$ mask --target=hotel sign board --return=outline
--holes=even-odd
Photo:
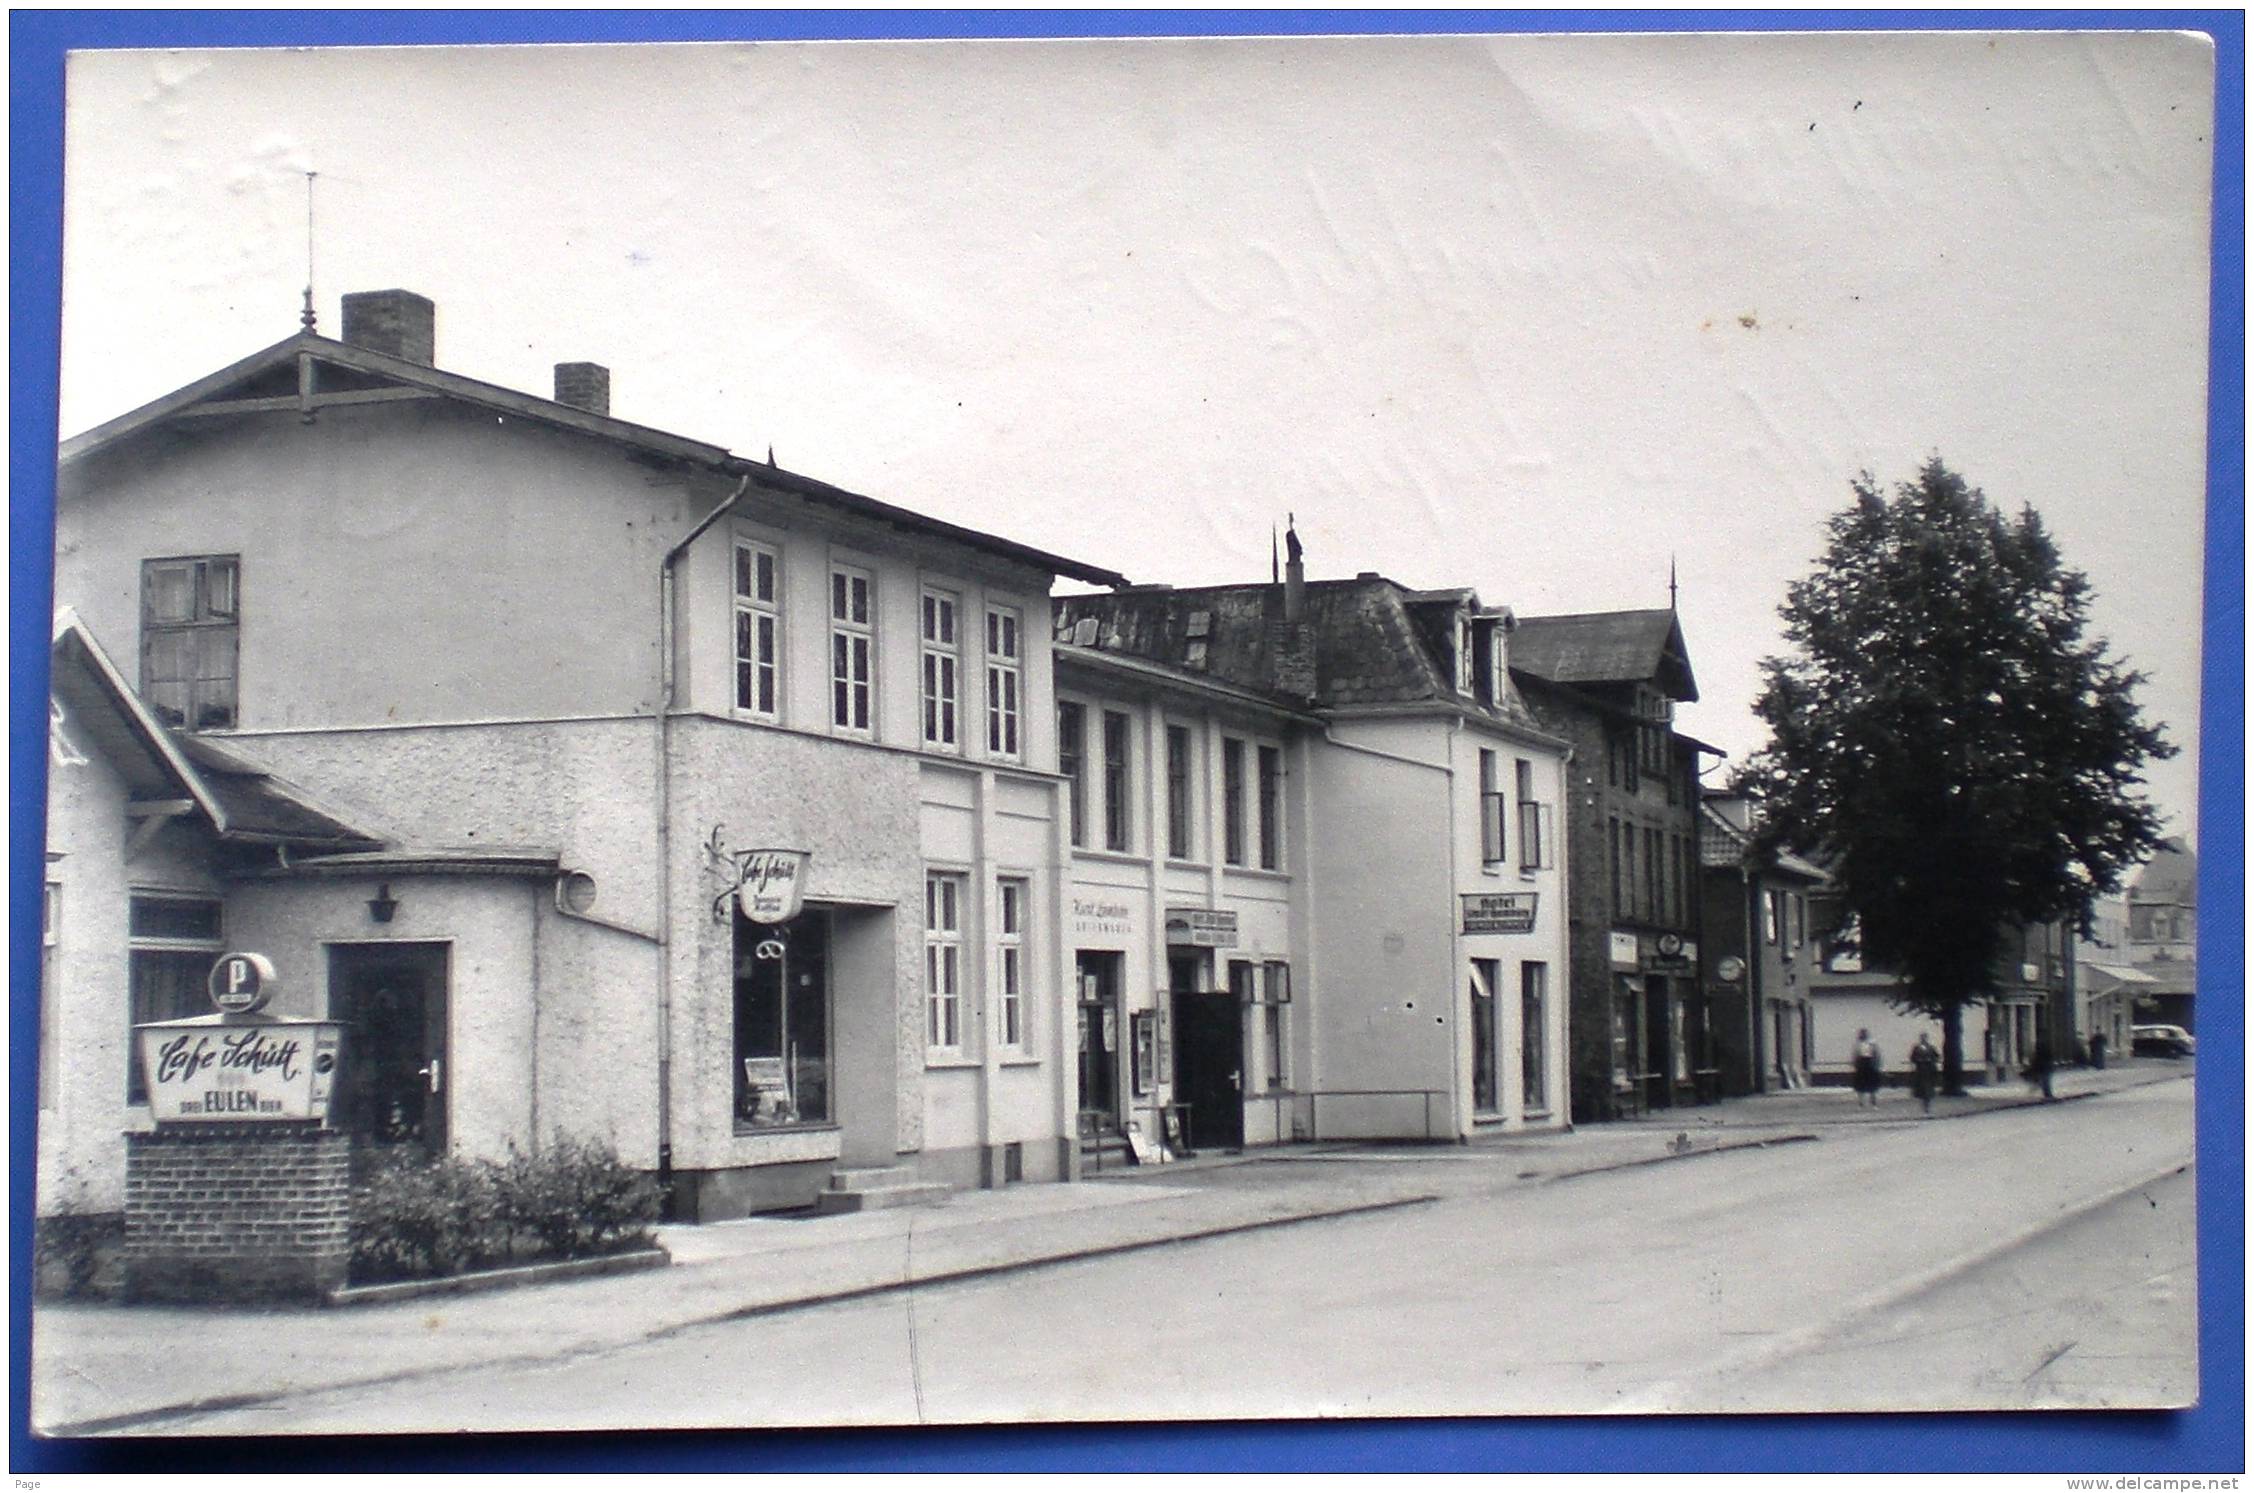
[[[1238,915],[1235,910],[1186,907],[1169,907],[1166,911],[1166,932],[1168,945],[1207,948],[1235,948],[1238,944]]]
[[[1529,934],[1533,931],[1536,917],[1538,892],[1462,894],[1462,932],[1466,934]]]

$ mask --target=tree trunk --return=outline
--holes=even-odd
[[[1942,1093],[1952,1096],[1962,1096],[1965,1092],[1963,1081],[1963,1059],[1962,1016],[1964,1003],[1959,1000],[1947,1003],[1941,1015],[1944,1032]]]

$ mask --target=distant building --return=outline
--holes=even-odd
[[[2128,896],[2124,893],[2096,899],[2091,910],[2091,937],[2076,939],[2075,951],[2078,998],[2076,1039],[2087,1053],[2093,1038],[2102,1034],[2111,1057],[2129,1057],[2137,996],[2158,984],[2154,976],[2134,966],[2129,933],[2131,920]]]
[[[1820,931],[1814,927],[1811,900],[1827,883],[1823,868],[1787,851],[1764,855],[1755,847],[1750,804],[1745,796],[1710,790],[1703,799],[1700,847],[1704,881],[1701,945],[1716,1057],[1725,1092],[1739,1094],[1805,1087],[1814,1062],[1811,978],[1819,963]]]
[[[1189,1134],[1220,1145],[1302,1137],[1463,1138],[1483,1129],[1561,1128],[1572,1118],[1565,1081],[1568,988],[1564,859],[1556,824],[1566,743],[1535,719],[1511,681],[1512,616],[1464,590],[1415,591],[1369,572],[1351,580],[1305,581],[1295,539],[1288,572],[1275,583],[1178,589],[1144,586],[1054,603],[1062,768],[1074,803],[1071,937],[1081,981],[1082,1105],[1097,1126],[1187,1103]],[[1124,1033],[1125,1059],[1096,1034]],[[1143,1067],[1145,1022],[1158,1052]]]
[[[1571,867],[1572,1081],[1577,1119],[1603,1119],[1715,1095],[1721,1075],[1701,961],[1699,755],[1719,752],[1674,729],[1674,706],[1698,697],[1678,619],[1671,609],[1523,618],[1512,638],[1511,671],[1539,720],[1573,744],[1572,790],[1564,811],[1567,859]]]
[[[2153,981],[2150,987],[2140,987],[2136,996],[2136,1018],[2139,1022],[2175,1024],[2193,1032],[2197,974],[2197,857],[2180,838],[2167,838],[2130,884],[2128,896],[2130,964]]]
[[[2000,1083],[2018,1074],[2032,1060],[2038,1042],[2049,1039],[2055,1062],[2072,1061],[2071,1033],[2058,1014],[2072,1009],[2075,988],[2071,924],[2061,923],[2008,928],[1989,980],[1990,993],[1963,1006],[1961,1022],[1966,1078]],[[1858,1030],[1868,1028],[1879,1047],[1886,1072],[1904,1077],[1910,1072],[1907,1053],[1921,1031],[1930,1033],[1937,1048],[1945,1043],[1939,1021],[1927,1014],[1897,1010],[1892,999],[1907,987],[1901,977],[1864,957],[1851,919],[1820,946],[1820,967],[1811,975],[1812,1077],[1816,1083],[1847,1083],[1852,1075],[1852,1051]],[[1819,907],[1818,923],[1831,927],[1838,919],[1829,907]]]

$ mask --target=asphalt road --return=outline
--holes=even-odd
[[[1797,1409],[2109,1407],[2183,1404],[2195,1393],[2192,1202],[2187,1172],[2192,1152],[2191,1084],[2169,1083],[2076,1102],[1941,1122],[1839,1127],[1812,1143],[1702,1157],[1534,1186],[1505,1187],[1508,1151],[1326,1164],[1421,1168],[1444,1199],[1433,1205],[1190,1244],[682,1331],[617,1349],[514,1370],[452,1373],[367,1390],[331,1392],[137,1428],[153,1434],[780,1425]],[[1202,1185],[1257,1185],[1268,1165],[1209,1174]],[[2090,1204],[2144,1182],[2119,1202]]]

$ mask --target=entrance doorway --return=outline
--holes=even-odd
[[[343,1024],[340,1065],[332,1099],[332,1124],[354,1137],[356,1147],[416,1145],[433,1154],[444,1154],[447,1141],[448,982],[449,946],[443,943],[336,944],[329,947],[329,1016]]]
[[[1192,1149],[1241,1147],[1243,1143],[1243,1009],[1236,995],[1228,990],[1176,990],[1173,999],[1176,1098],[1188,1107],[1186,1126],[1188,1143]]]
[[[1647,1104],[1652,1107],[1671,1107],[1673,1102],[1673,1079],[1676,1071],[1679,1022],[1675,1002],[1665,976],[1646,976],[1645,1009],[1647,1024]]]
[[[1095,1116],[1098,1124],[1107,1129],[1117,1126],[1122,1118],[1119,1105],[1120,997],[1124,957],[1123,953],[1080,951],[1077,956],[1079,1061],[1078,1066],[1078,1107],[1083,1117]]]

